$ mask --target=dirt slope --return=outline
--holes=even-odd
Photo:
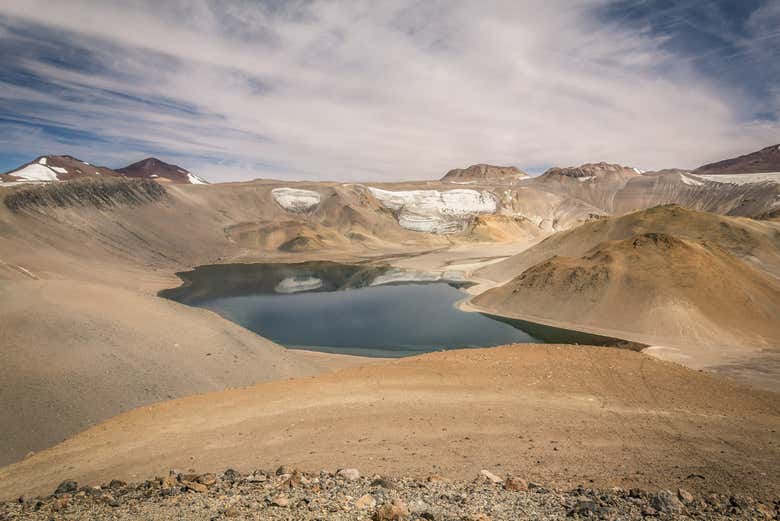
[[[775,430],[780,428],[780,412],[775,394],[755,391],[634,352],[606,348],[522,345],[482,350],[448,351],[332,373],[313,378],[267,383],[247,388],[186,398],[142,408],[112,419],[69,440],[0,471],[0,497],[9,498],[22,493],[48,493],[66,477],[82,483],[102,483],[114,478],[135,481],[167,473],[170,468],[218,471],[231,466],[241,471],[290,464],[310,472],[355,465],[365,474],[439,475],[472,480],[476,468],[488,468],[502,475],[517,474],[549,486],[567,486],[671,488],[681,486],[697,493],[712,491],[776,498],[780,481]]]

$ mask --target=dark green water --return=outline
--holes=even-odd
[[[371,285],[389,269],[382,267],[338,264],[326,262],[310,262],[297,264],[212,265],[179,274],[184,283],[181,287],[161,292],[162,296],[190,305],[209,309],[238,324],[287,347],[368,356],[397,357],[444,349],[491,346],[520,342],[557,342],[612,345],[620,341],[525,322],[508,320],[481,314],[460,311],[454,305],[466,296],[455,284],[441,282]]]

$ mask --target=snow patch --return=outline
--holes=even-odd
[[[190,184],[208,184],[206,181],[199,177],[191,173],[187,172],[187,174],[188,180]]]
[[[48,167],[38,163],[34,164],[31,164],[15,172],[9,173],[12,175],[28,181],[57,181],[58,179],[56,173]]]
[[[321,198],[319,192],[308,190],[283,187],[276,188],[271,191],[272,196],[276,203],[283,208],[288,211],[300,213],[309,211],[319,205]]]
[[[37,162],[42,165],[47,165],[47,159],[46,157],[43,157]]]
[[[585,182],[590,180],[595,179],[595,176],[585,176],[581,177],[577,177],[576,179],[580,182]]]
[[[430,233],[445,234],[455,233],[463,229],[468,217],[479,214],[497,212],[497,200],[491,193],[478,191],[470,189],[458,189],[446,191],[427,190],[391,191],[369,187],[368,189],[377,200],[384,206],[396,212],[398,221],[401,226],[410,230]]]
[[[703,182],[698,180],[693,177],[690,177],[684,174],[681,174],[681,179],[684,184],[688,185],[697,186],[701,186],[704,184]]]
[[[48,167],[50,168],[56,172],[59,173],[67,174],[68,172],[68,170],[61,167],[52,166]]]
[[[275,287],[275,293],[288,294],[309,291],[321,288],[323,286],[323,282],[321,279],[314,277],[299,278],[293,277],[289,277],[280,281]]]

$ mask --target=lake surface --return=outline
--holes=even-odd
[[[616,340],[525,322],[458,310],[455,304],[466,297],[457,283],[437,280],[407,281],[403,280],[433,278],[423,274],[403,273],[385,266],[349,265],[326,262],[308,262],[295,264],[240,264],[205,266],[179,274],[184,283],[181,287],[163,291],[160,295],[186,304],[209,309],[240,325],[287,347],[366,356],[397,357],[444,349],[491,346],[520,342],[595,343],[599,345],[615,345]]]

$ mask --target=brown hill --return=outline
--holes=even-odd
[[[502,262],[480,270],[479,276],[498,282],[504,282],[518,275],[527,269],[554,256],[579,257],[602,242],[621,240],[645,233],[662,233],[686,240],[699,241],[703,240],[715,243],[735,257],[775,276],[780,276],[780,224],[736,217],[731,217],[693,210],[674,205],[663,205],[615,217],[609,217],[595,220],[551,236],[538,244]]]
[[[148,158],[116,170],[122,175],[132,178],[144,178],[153,179],[159,182],[167,182],[183,184],[208,184],[205,180],[176,165],[169,164],[155,158]]]
[[[780,172],[780,144],[766,147],[758,151],[737,157],[708,164],[701,166],[693,171],[695,174],[708,175],[728,174],[759,173]]]
[[[472,165],[464,169],[454,169],[449,171],[440,179],[445,182],[460,183],[466,183],[478,181],[497,183],[512,183],[530,177],[525,172],[513,166],[508,166],[504,167],[485,164]]]

